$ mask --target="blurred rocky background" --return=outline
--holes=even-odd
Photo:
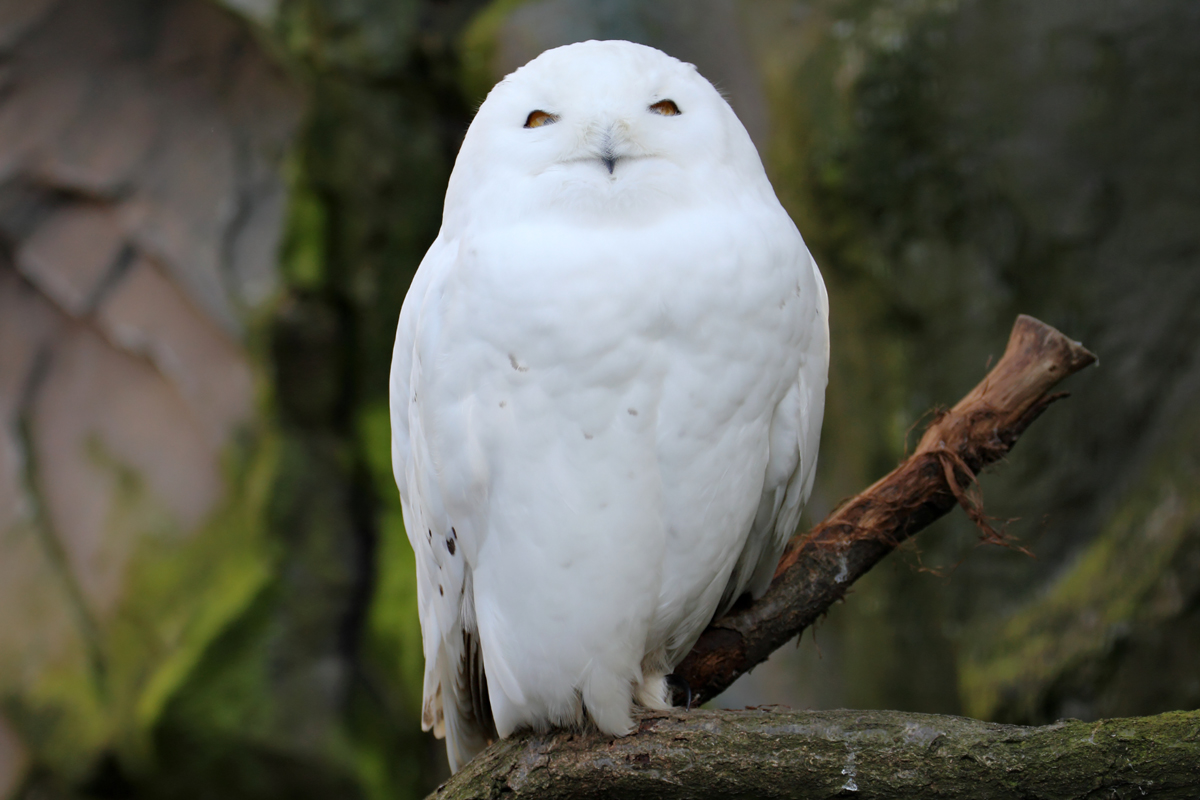
[[[1200,708],[1200,109],[1200,6],[1188,0],[896,0],[103,0],[0,0],[0,798],[417,798],[444,774],[444,756],[417,724],[421,661],[411,561],[390,473],[385,381],[395,321],[409,279],[438,226],[445,182],[472,110],[495,81],[546,48],[591,37],[641,40],[694,63],[727,94],[758,146],[779,194],[822,264],[832,303],[833,363],[813,520],[890,468],[916,438],[924,412],[959,399],[1000,352],[1016,313],[1032,313],[1082,341],[1101,356],[983,485],[988,511],[1037,556],[979,545],[966,518],[954,514],[871,573],[816,631],[739,682],[718,703],[923,710],[1029,723]]]

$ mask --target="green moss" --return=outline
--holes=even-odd
[[[159,736],[183,729],[200,732],[204,736],[216,736],[247,741],[269,741],[272,707],[275,703],[269,674],[270,652],[269,644],[279,609],[280,592],[277,582],[265,586],[209,645],[199,657],[189,672],[186,685],[173,695],[165,706]]]
[[[1010,617],[999,630],[976,631],[970,638],[976,645],[965,652],[959,668],[966,712],[977,717],[1027,720],[1040,718],[1050,695],[1081,670],[1105,661],[1121,638],[1137,628],[1153,628],[1176,611],[1176,603],[1160,603],[1156,598],[1173,559],[1196,538],[1195,520],[1200,519],[1200,499],[1192,455],[1200,444],[1200,434],[1183,434],[1146,469],[1137,485],[1131,487],[1103,531],[1044,595]]]
[[[357,440],[376,492],[382,506],[387,509],[399,509],[400,502],[393,473],[391,440],[391,423],[389,405],[386,401],[378,400],[362,407],[357,416]]]
[[[294,156],[288,163],[288,173],[290,187],[288,220],[285,229],[287,233],[282,250],[281,259],[282,272],[289,285],[302,290],[316,290],[324,281],[327,257],[328,222],[325,207],[312,188],[305,180]]]
[[[52,770],[64,781],[81,779],[91,767],[96,754],[102,751],[113,737],[113,727],[107,704],[88,670],[86,654],[81,650],[68,649],[57,662],[44,667],[34,679],[19,687],[19,693],[8,687],[2,701],[4,714],[38,766]]]
[[[415,557],[406,535],[398,494],[391,469],[390,420],[386,404],[375,404],[364,409],[359,416],[359,440],[382,502],[377,520],[376,583],[367,623],[370,648],[373,656],[392,684],[400,688],[408,713],[419,716],[423,669],[422,637],[417,610]]]
[[[416,30],[420,5],[416,0],[283,0],[275,16],[275,35],[289,53],[301,59],[318,71],[348,73],[365,78],[393,77],[404,70],[411,51],[412,38]]]
[[[62,776],[79,776],[90,767],[97,752],[116,751],[128,766],[145,765],[151,760],[150,738],[166,703],[182,685],[202,653],[229,623],[238,617],[269,578],[273,558],[264,534],[264,512],[275,467],[275,451],[266,435],[247,453],[228,453],[226,475],[229,496],[199,529],[185,534],[147,486],[143,477],[92,442],[91,460],[114,476],[114,509],[106,523],[104,541],[118,544],[131,541],[133,549],[123,567],[122,591],[113,610],[95,623],[104,665],[99,685],[86,668],[86,659],[72,658],[43,671],[8,704],[15,723],[38,761]]]
[[[742,711],[655,712],[644,716],[636,735],[615,740],[592,733],[518,734],[493,746],[456,773],[438,793],[439,798],[569,799],[628,797],[648,798],[865,797],[890,800],[931,797],[1026,798],[1142,797],[1189,798],[1195,795],[1200,712],[1178,713],[1093,723],[1073,721],[1037,728],[997,725],[956,717],[886,711],[788,711],[749,709]]]
[[[135,579],[129,583],[130,610],[117,617],[129,626],[125,633],[134,641],[142,629],[139,618],[147,609],[157,610],[160,634],[157,641],[147,642],[159,659],[146,652],[140,660],[134,646],[122,651],[138,660],[129,664],[131,677],[144,669],[131,723],[134,737],[128,746],[140,751],[145,733],[154,729],[167,702],[186,680],[211,642],[247,609],[271,578],[275,559],[272,545],[265,536],[263,516],[276,467],[274,442],[264,440],[256,450],[254,462],[230,484],[239,488],[239,497],[211,521],[193,540],[181,547],[163,539],[155,540],[131,566]]]

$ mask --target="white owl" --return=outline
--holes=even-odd
[[[416,565],[425,661],[423,726],[446,738],[453,770],[495,738],[519,729],[591,723],[612,736],[630,733],[632,706],[666,707],[668,676],[712,618],[745,592],[763,593],[812,487],[828,366],[828,303],[822,279],[801,237],[774,194],[753,144],[731,108],[695,68],[648,47],[617,41],[592,41],[548,50],[491,90],[467,132],[449,183],[440,233],[419,267],[400,314],[390,385],[394,469]]]

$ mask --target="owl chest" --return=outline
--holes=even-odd
[[[597,382],[619,381],[629,373],[651,367],[656,357],[666,355],[669,362],[707,371],[734,363],[753,370],[775,363],[800,326],[801,309],[796,300],[796,260],[790,238],[776,235],[766,226],[699,217],[639,228],[611,230],[548,226],[519,227],[467,239],[460,250],[460,260],[443,296],[446,324],[478,348],[479,370],[508,369],[516,381],[536,370],[546,375],[555,370],[569,370],[575,382],[589,375]]]

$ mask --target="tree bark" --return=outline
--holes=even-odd
[[[950,717],[884,712],[681,711],[643,714],[637,732],[621,740],[570,732],[517,736],[490,747],[437,791],[439,797],[488,797],[511,793],[511,797],[793,797],[859,796],[883,798],[925,796],[1092,798],[1098,788],[1176,798],[1184,786],[1195,788],[1200,766],[1200,712],[1094,724],[1062,723],[1044,728],[1019,728]],[[712,698],[814,622],[863,574],[901,543],[959,504],[977,524],[986,540],[1007,544],[1008,539],[989,524],[973,485],[981,469],[1005,456],[1028,426],[1063,393],[1050,392],[1064,378],[1095,362],[1095,355],[1046,324],[1024,315],[1017,318],[1004,355],[983,381],[952,408],[935,416],[913,453],[892,472],[840,506],[813,529],[792,539],[763,598],[741,603],[709,627],[674,673],[689,685],[693,706]]]
[[[1121,798],[1195,798],[1200,796],[1200,711],[1096,722],[1063,721],[1044,727],[1007,726],[957,717],[883,711],[784,712],[776,710],[644,712],[636,734],[616,740],[596,734],[523,735],[499,742],[467,765],[432,796],[442,800],[496,798],[517,799],[596,798],[857,798],[877,800],[949,797],[1007,800]]]

